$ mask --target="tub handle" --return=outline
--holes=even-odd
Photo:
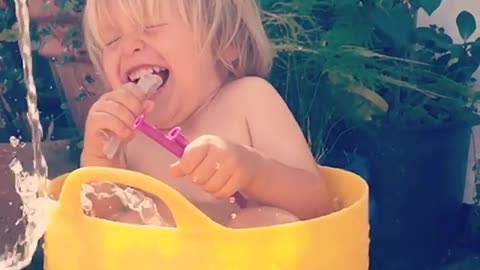
[[[83,210],[81,204],[81,186],[92,181],[99,182],[105,182],[121,184],[142,190],[156,196],[164,202],[170,210],[175,220],[178,229],[183,231],[202,230],[209,227],[217,227],[218,230],[225,227],[213,221],[178,192],[164,183],[150,176],[137,172],[117,168],[95,167],[82,167],[70,173],[65,180],[59,199],[59,210],[78,218],[84,217]]]

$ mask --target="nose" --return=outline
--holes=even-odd
[[[145,43],[141,38],[140,36],[136,35],[130,35],[127,39],[125,43],[125,45],[123,49],[125,54],[133,54],[137,53],[141,51],[145,48]]]

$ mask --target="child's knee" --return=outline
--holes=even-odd
[[[283,224],[294,222],[299,220],[298,218],[289,212],[278,208],[270,207],[253,207],[251,208],[243,209],[238,212],[232,216],[232,219],[228,222],[227,226],[233,228],[246,228],[268,226]]]

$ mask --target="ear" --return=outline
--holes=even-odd
[[[225,61],[229,63],[233,63],[238,60],[239,56],[239,51],[237,47],[233,44],[229,45],[224,51],[222,56]]]

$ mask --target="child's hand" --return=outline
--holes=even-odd
[[[224,140],[219,137],[210,135],[200,137],[190,143],[187,147],[182,158],[171,166],[171,174],[176,177],[191,176],[193,182],[197,184],[217,198],[227,198],[231,196],[236,192],[246,189],[257,177],[259,171],[263,164],[263,157],[257,152],[249,147],[229,142]]]
[[[149,111],[153,106],[153,102],[146,100],[146,94],[133,83],[128,83],[121,88],[109,92],[100,97],[98,101],[94,103],[89,112],[86,122],[84,146],[84,155],[92,156],[98,158],[104,158],[103,148],[108,138],[106,131],[114,134],[123,140],[131,138],[133,131],[133,124],[136,117],[145,112]]]

